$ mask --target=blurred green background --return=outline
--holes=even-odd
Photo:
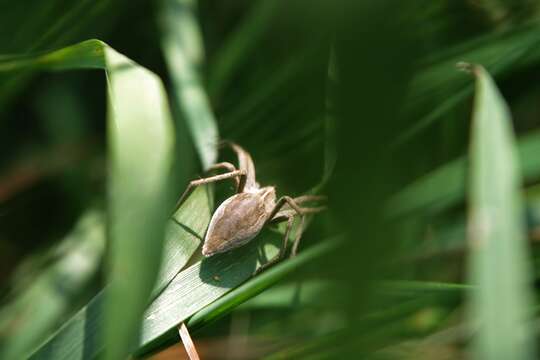
[[[360,1],[267,0],[51,1],[0,3],[0,306],[0,358],[76,358],[146,356],[179,341],[173,325],[186,322],[203,359],[302,358],[453,359],[471,357],[535,359],[537,300],[540,159],[540,86],[540,2],[532,0]],[[255,277],[249,276],[260,261],[257,252],[274,255],[283,228],[266,230],[244,250],[205,262],[197,249],[212,210],[212,188],[194,194],[190,203],[175,213],[173,226],[165,218],[190,180],[203,175],[203,170],[218,158],[236,162],[231,152],[216,153],[217,139],[233,140],[253,154],[259,183],[277,186],[278,195],[296,196],[312,191],[328,195],[328,210],[309,219],[298,258],[287,260]],[[114,65],[115,55],[101,43],[89,42],[62,53],[48,53],[89,39],[98,39],[159,77],[166,91],[147,86],[148,73],[131,77]],[[144,179],[132,179],[152,168],[135,150],[165,166],[156,177],[155,195],[136,194]],[[472,215],[487,209],[486,249],[469,246],[485,233],[469,231],[484,224]],[[474,70],[476,78],[455,68],[460,61],[484,66],[487,74]],[[142,117],[147,128],[119,131],[115,124],[129,127],[131,117]],[[215,204],[231,193],[230,184],[215,186]],[[173,150],[157,150],[162,140],[153,131],[176,142]],[[156,358],[184,357],[182,348],[172,347]],[[157,214],[139,221],[133,214]],[[136,72],[142,69],[130,63],[126,66]]]

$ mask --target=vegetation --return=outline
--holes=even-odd
[[[268,0],[224,2],[187,0],[74,2],[50,0],[33,4],[7,3],[0,14],[0,108],[2,153],[0,164],[0,358],[73,359],[182,356],[177,326],[185,323],[202,358],[360,358],[391,359],[424,358],[533,359],[537,357],[538,229],[540,222],[540,139],[538,114],[540,54],[540,2],[529,0],[442,0],[437,2]],[[200,245],[215,206],[233,191],[230,183],[198,188],[178,210],[174,205],[186,185],[220,159],[235,162],[234,154],[217,148],[220,139],[232,139],[253,154],[259,182],[276,186],[279,195],[327,194],[327,211],[309,218],[298,255],[253,276],[254,271],[277,254],[285,227],[270,226],[248,245],[221,255],[202,259]]]

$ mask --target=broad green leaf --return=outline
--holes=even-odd
[[[297,267],[304,263],[327,254],[332,251],[336,244],[335,239],[327,239],[327,242],[311,249],[306,250],[300,258],[294,258],[264,272],[243,284],[195,314],[187,323],[188,328],[201,326],[222,316],[241,304],[259,294],[280,280]],[[290,305],[292,296],[287,297],[285,292],[280,294],[279,301],[288,300]],[[307,291],[320,291],[323,285],[319,283],[317,288],[312,287]]]
[[[150,305],[145,314],[139,346],[141,350],[137,353],[143,353],[158,345],[175,334],[175,327],[203,308],[219,298],[251,277],[259,265],[259,241],[254,241],[248,245],[221,255],[207,258],[180,272],[163,292]],[[264,236],[258,236],[266,246],[265,253],[268,260],[278,254],[277,246],[282,235],[266,231]]]
[[[60,257],[35,278],[31,284],[25,289],[11,302],[3,308],[0,314],[0,332],[2,336],[0,342],[0,357],[4,359],[15,359],[27,357],[50,333],[62,318],[65,313],[71,310],[72,303],[97,272],[100,263],[105,250],[105,223],[102,214],[96,211],[90,211],[83,215],[74,228],[60,244],[60,248],[56,249]]]
[[[89,40],[73,46],[39,55],[0,62],[0,72],[100,68],[106,70],[108,90],[109,187],[108,220],[109,227],[107,232],[110,237],[110,285],[105,304],[105,324],[106,358],[116,359],[127,355],[136,337],[142,313],[148,301],[158,272],[167,213],[168,179],[172,162],[173,134],[166,94],[159,77],[97,40]]]
[[[163,252],[163,259],[160,272],[153,294],[156,295],[163,290],[178,273],[187,263],[202,242],[213,211],[213,197],[211,193],[211,188],[206,186],[199,186],[173,215],[167,227]]]
[[[465,158],[459,158],[440,167],[414,182],[406,187],[393,197],[388,206],[388,212],[394,216],[403,215],[420,210],[437,210],[444,209],[457,204],[464,200],[466,186],[465,181],[466,170],[468,163]],[[527,181],[536,179],[540,177],[540,158],[536,155],[540,153],[540,131],[535,131],[519,139],[516,145],[524,178]]]
[[[210,220],[212,208],[212,199],[207,187],[198,187],[174,214],[167,227],[161,271],[153,291],[153,297],[158,296],[177,274],[188,262],[194,252],[200,244]],[[91,359],[99,355],[104,350],[103,335],[104,329],[103,306],[108,288],[101,292],[87,305],[68,321],[64,324],[65,325],[34,353],[33,358],[40,359]]]
[[[510,113],[505,102],[489,74],[481,66],[471,66],[472,71],[476,77],[476,91],[473,114],[470,153],[469,227],[469,279],[478,289],[470,294],[470,315],[473,321],[473,326],[478,326],[473,343],[474,354],[480,359],[536,359],[531,314],[532,309],[529,268],[525,228],[525,214],[521,190],[522,184]]]
[[[193,0],[164,0],[161,12],[161,22],[163,35],[162,46],[173,84],[174,100],[181,111],[189,128],[204,169],[215,163],[217,156],[218,131],[216,121],[212,112],[209,101],[202,84],[199,72],[204,57],[202,40],[195,15],[197,2]]]
[[[109,93],[109,116],[108,127],[110,154],[109,208],[111,247],[110,288],[105,305],[105,359],[117,359],[123,357],[129,352],[139,326],[140,314],[144,311],[159,270],[167,211],[168,179],[172,162],[172,126],[166,94],[158,77],[119,54],[105,48]]]
[[[150,306],[146,312],[138,354],[142,354],[158,346],[165,341],[175,337],[175,327],[215,301],[220,299],[191,321],[191,325],[201,324],[214,318],[236,306],[273,284],[298,267],[314,258],[322,256],[336,246],[337,239],[330,239],[326,242],[301,252],[297,257],[285,261],[255,277],[245,284],[231,292],[229,296],[221,297],[244,282],[252,277],[253,273],[261,264],[260,246],[262,241],[264,248],[263,254],[268,260],[277,254],[278,248],[274,245],[279,243],[282,234],[267,232],[260,239],[246,246],[222,255],[206,259],[182,271]]]
[[[175,326],[202,310],[189,324],[199,326],[229,311],[235,306],[259,293],[287,275],[296,268],[316,257],[325,255],[335,247],[337,239],[329,239],[325,243],[302,252],[295,258],[281,263],[259,275],[213,304],[213,302],[249,278],[260,264],[261,257],[259,240],[245,247],[224,255],[199,262],[179,273],[170,284],[151,304],[146,313],[138,354],[143,354],[176,336]],[[102,309],[104,296],[102,292],[59,330],[56,334],[33,355],[32,359],[90,359],[100,354],[103,349],[100,335],[103,331]],[[263,258],[269,258],[276,255],[281,234],[268,232],[261,238],[264,245]],[[200,198],[193,201],[194,205],[203,203]],[[184,233],[184,238],[192,233],[186,229]],[[188,225],[184,224],[180,227],[185,230]]]

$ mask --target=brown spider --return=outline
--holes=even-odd
[[[325,200],[325,196],[306,195],[295,198],[283,196],[276,202],[276,192],[273,186],[262,187],[256,182],[254,162],[248,152],[238,145],[230,142],[222,143],[231,147],[238,157],[239,169],[229,162],[223,162],[213,165],[208,171],[227,169],[226,173],[191,181],[177,204],[177,209],[197,186],[228,179],[234,179],[236,184],[236,193],[227,199],[217,208],[212,217],[205,237],[202,251],[203,255],[207,257],[239,247],[251,241],[261,230],[265,224],[287,221],[283,244],[277,257],[260,267],[258,271],[275,263],[285,256],[289,235],[295,216],[300,216],[300,223],[291,252],[291,257],[296,255],[304,225],[306,214],[321,212],[325,207],[299,207],[305,202]]]

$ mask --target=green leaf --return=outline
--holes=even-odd
[[[282,235],[267,231],[259,239],[246,246],[222,255],[206,259],[182,271],[150,306],[146,312],[138,354],[142,354],[158,346],[165,341],[176,337],[176,326],[198,312],[250,278],[261,263],[260,248],[262,241],[264,258],[270,259],[278,254],[278,246]],[[326,243],[307,249],[294,258],[283,262],[253,278],[248,282],[221,299],[192,320],[189,324],[194,325],[205,323],[258,293],[298,267],[314,258],[325,254],[336,245],[338,239],[329,239]]]
[[[470,281],[479,288],[470,294],[470,314],[478,330],[473,343],[474,352],[478,358],[489,359],[536,359],[531,320],[532,310],[529,268],[525,228],[524,208],[521,190],[521,179],[510,114],[506,104],[489,74],[480,66],[470,67],[476,77],[476,91],[472,123],[472,137],[470,150],[469,233],[469,273]]]
[[[109,208],[111,247],[110,291],[107,295],[105,310],[105,325],[106,359],[116,359],[124,357],[129,351],[138,329],[141,315],[145,308],[159,270],[167,211],[168,179],[172,162],[172,125],[165,91],[158,77],[112,50],[105,48],[109,93],[109,143],[110,153]]]
[[[222,316],[246,301],[261,293],[285,277],[296,268],[307,262],[311,261],[316,258],[326,255],[334,249],[336,245],[335,239],[329,239],[319,246],[307,250],[298,256],[288,261],[282,263],[264,272],[238,287],[192,316],[187,323],[188,328],[197,327],[201,327],[217,318]],[[279,299],[274,298],[274,303],[285,300],[289,300],[290,306],[290,300],[294,298],[291,294],[291,290],[296,292],[296,288],[294,289],[289,288],[288,291],[279,293]],[[317,283],[303,290],[314,292],[319,291],[326,285],[326,290],[330,284],[325,284]],[[309,296],[304,293],[304,297]]]
[[[202,186],[197,188],[175,213],[167,228],[164,247],[164,254],[160,272],[152,297],[158,296],[170,282],[187,263],[201,242],[211,217],[212,209],[212,199],[207,187]],[[74,316],[32,356],[36,359],[90,359],[96,357],[102,352],[104,347],[103,338],[104,327],[103,312],[103,306],[108,290],[108,288],[101,292],[87,305]]]
[[[211,187],[205,186],[198,186],[189,197],[175,213],[172,218],[167,227],[163,252],[163,259],[160,274],[156,283],[153,294],[156,295],[160,293],[187,263],[202,242],[213,212],[213,197],[211,191]]]
[[[164,0],[161,12],[161,22],[163,35],[162,46],[173,84],[174,95],[173,99],[183,114],[189,128],[204,169],[214,164],[217,158],[218,128],[208,98],[202,85],[199,73],[199,68],[203,60],[203,47],[200,33],[195,15],[196,0]]]
[[[56,249],[61,257],[37,276],[28,287],[18,294],[15,299],[3,308],[0,314],[0,332],[2,336],[0,351],[0,357],[6,359],[13,359],[24,358],[46,338],[62,318],[65,313],[71,310],[72,303],[96,273],[105,250],[105,224],[102,214],[95,211],[89,211],[81,217],[74,228],[60,244],[60,248]]]
[[[106,65],[104,56],[104,52],[108,45],[98,40],[89,40],[58,50],[44,53],[40,55],[25,55],[10,57],[0,61],[0,72],[38,70],[62,70],[85,69],[103,69]]]
[[[98,40],[91,40],[59,50],[15,60],[9,59],[0,63],[0,72],[31,70],[57,70],[102,68],[106,70],[108,89],[108,115],[109,161],[109,222],[108,234],[110,238],[110,286],[105,304],[105,324],[106,358],[122,358],[128,353],[137,334],[142,313],[146,306],[158,272],[167,213],[168,179],[172,162],[173,137],[172,126],[166,94],[160,80],[156,75],[125,57]]]
[[[260,249],[264,254],[263,258],[269,258],[276,255],[281,235],[267,231],[261,240],[238,250],[199,262],[179,273],[165,290],[151,304],[146,313],[138,354],[144,354],[166,341],[176,337],[175,326],[197,313],[190,322],[190,326],[200,326],[229,311],[236,306],[259,293],[307,262],[326,254],[336,246],[337,240],[332,238],[318,246],[306,250],[293,259],[281,263],[259,275],[214,303],[213,302],[249,278],[260,264],[261,258]],[[31,357],[35,359],[90,359],[100,354],[103,349],[100,335],[103,331],[103,322],[102,315],[104,292],[100,292],[90,303],[71,319],[45,344]],[[193,194],[186,203],[195,197],[192,204],[204,204],[200,197],[206,192],[200,192],[197,196]],[[194,213],[194,207],[181,208],[185,214]],[[190,236],[192,230],[185,230],[183,237]],[[187,229],[187,224],[181,224],[181,229]]]

